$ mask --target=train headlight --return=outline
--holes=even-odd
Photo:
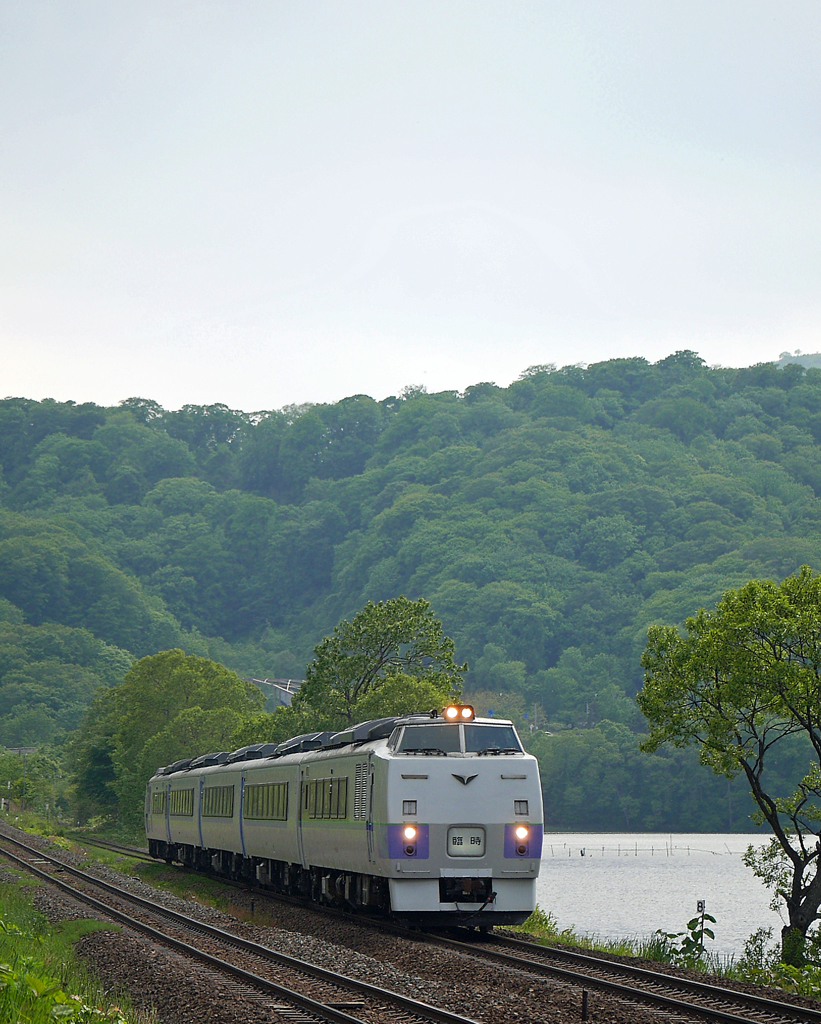
[[[419,830],[415,824],[409,823],[402,826],[403,851],[405,856],[414,858],[417,854],[417,843],[419,834]]]
[[[448,721],[472,721],[475,714],[473,707],[466,705],[449,705],[443,711],[443,717]]]
[[[516,839],[521,842],[526,840],[529,835],[529,828],[523,825],[520,825],[515,828],[514,833]]]

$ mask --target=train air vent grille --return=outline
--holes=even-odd
[[[367,763],[357,763],[355,770],[354,805],[354,819],[359,820],[365,820],[367,817],[368,799],[368,780],[369,772]]]

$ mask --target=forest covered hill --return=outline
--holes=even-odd
[[[301,676],[316,642],[367,601],[403,595],[429,600],[468,666],[467,690],[540,730],[532,734],[564,825],[667,826],[676,808],[691,807],[690,826],[721,799],[713,824],[737,826],[745,789],[705,775],[693,787],[691,754],[639,755],[634,734],[643,727],[633,699],[641,683],[639,659],[650,623],[675,623],[752,577],[782,578],[802,565],[821,566],[821,369],[796,364],[711,369],[693,352],[678,352],[654,364],[640,358],[615,359],[589,366],[532,367],[506,389],[487,383],[435,395],[413,388],[380,402],[361,395],[328,404],[246,414],[217,404],[166,411],[148,399],[129,399],[115,408],[10,398],[0,404],[0,744],[10,746],[58,741],[77,724],[96,687],[119,679],[133,658],[173,647],[214,658],[248,676]]]

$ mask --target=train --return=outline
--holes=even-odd
[[[263,743],[178,761],[159,769],[146,784],[145,827],[150,855],[158,859],[334,906],[384,913],[411,925],[430,928],[455,926],[487,931],[496,925],[520,924],[533,912],[543,838],[542,796],[537,759],[525,751],[511,721],[476,717],[471,706],[454,704],[442,710],[371,720],[338,732],[310,732],[277,744]]]

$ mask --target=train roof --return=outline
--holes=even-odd
[[[421,725],[445,720],[437,710],[429,712],[387,717],[363,722],[341,731],[334,732],[330,731],[305,733],[278,743],[260,743],[243,746],[232,752],[218,752],[180,760],[156,770],[155,776],[165,776],[199,768],[236,763],[259,759],[273,759],[296,753],[340,748],[389,738],[395,728],[406,725]],[[512,725],[507,719],[490,718],[470,720],[479,724],[496,725]]]

